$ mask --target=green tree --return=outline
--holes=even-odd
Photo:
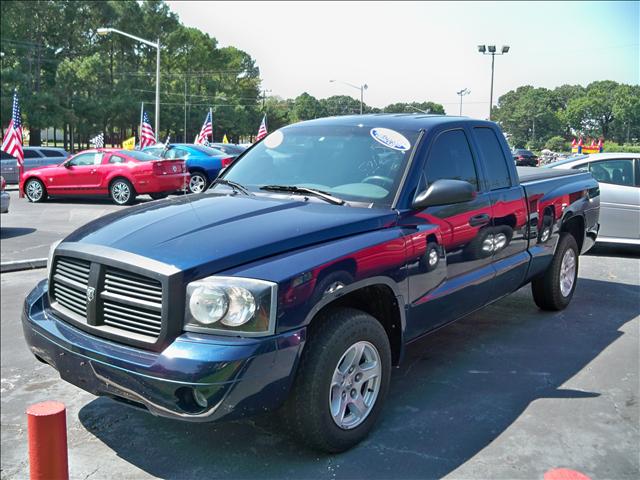
[[[294,100],[292,121],[302,121],[322,117],[326,115],[326,113],[321,104],[317,99],[306,92],[304,92]]]
[[[440,114],[444,115],[445,113],[444,107],[440,104],[428,101],[422,102],[413,102],[407,103],[401,102],[388,105],[382,110],[386,113],[415,113],[426,112],[430,114]]]

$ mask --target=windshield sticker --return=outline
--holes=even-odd
[[[404,152],[410,149],[411,145],[408,139],[398,132],[387,128],[376,127],[371,129],[370,133],[374,140],[387,147]]]
[[[279,146],[282,142],[284,138],[282,131],[278,130],[269,135],[263,142],[266,147],[269,148],[275,148]]]

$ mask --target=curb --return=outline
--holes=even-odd
[[[0,273],[4,273],[25,270],[33,269],[46,268],[47,264],[47,258],[40,258],[38,259],[34,259],[20,260],[0,263]]]

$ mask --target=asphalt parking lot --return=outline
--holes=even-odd
[[[71,478],[293,478],[363,478],[542,479],[545,472],[558,467],[575,469],[594,479],[636,479],[640,477],[639,352],[640,308],[640,259],[635,251],[599,248],[581,259],[579,284],[571,306],[561,313],[543,313],[535,307],[528,287],[412,345],[403,365],[394,371],[390,393],[380,424],[366,441],[349,452],[336,456],[320,455],[290,440],[271,416],[222,424],[191,424],[153,417],[104,398],[97,398],[59,380],[57,371],[34,360],[24,342],[19,317],[24,296],[47,273],[44,269],[1,274],[1,478],[18,479],[29,477],[25,410],[28,405],[51,398],[66,403]],[[35,206],[13,196],[10,214],[2,216],[2,260],[47,255],[48,245],[89,220],[118,209],[107,201],[58,201]]]

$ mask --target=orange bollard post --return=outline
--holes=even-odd
[[[28,436],[30,471],[30,480],[68,480],[69,476],[68,471],[67,437],[66,426],[66,410],[64,404],[54,401],[47,401],[29,406],[26,412],[28,421]]]

